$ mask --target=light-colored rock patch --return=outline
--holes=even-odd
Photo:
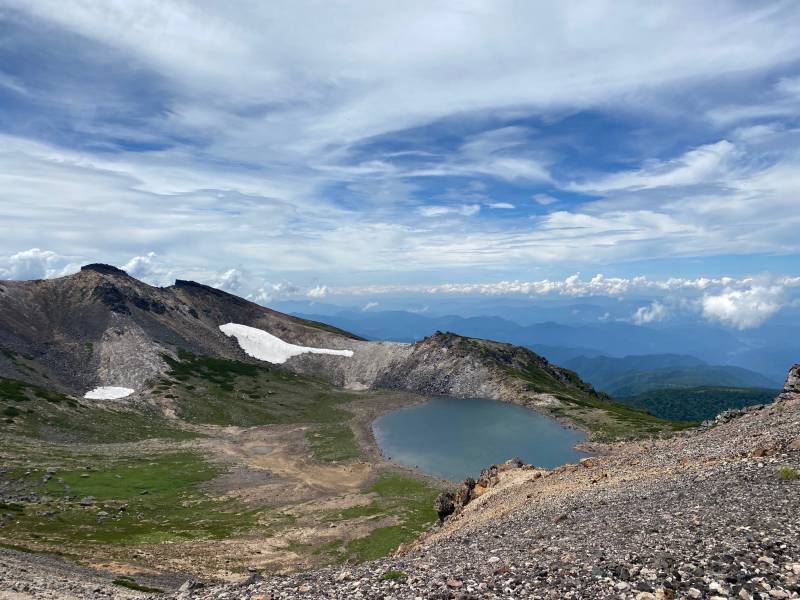
[[[126,387],[140,390],[144,382],[160,375],[165,369],[165,364],[161,356],[166,351],[154,342],[141,328],[134,324],[127,323],[110,327],[105,332],[101,340],[96,346],[100,359],[97,374],[98,380],[110,386]]]

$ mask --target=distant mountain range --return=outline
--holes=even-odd
[[[633,396],[617,397],[617,401],[649,413],[660,418],[678,421],[702,421],[711,419],[725,410],[742,408],[757,404],[768,404],[775,398],[776,390],[771,389],[718,387],[704,386],[682,389],[665,389],[653,390]]]
[[[773,380],[759,373],[739,367],[710,365],[693,356],[669,354],[655,354],[657,355],[629,356],[620,358],[604,356],[579,357],[564,361],[564,366],[575,371],[584,379],[592,383],[598,390],[603,391],[615,397],[632,396],[659,389],[676,389],[706,386],[720,386],[742,388],[778,388]]]
[[[151,287],[112,265],[92,264],[69,276],[47,280],[0,282],[0,410],[9,412],[7,425],[18,432],[27,427],[34,413],[20,411],[15,401],[33,401],[38,392],[37,418],[79,419],[80,400],[130,398],[133,402],[159,395],[165,375],[196,360],[223,360],[245,365],[279,364],[290,373],[305,375],[338,388],[400,390],[421,394],[489,398],[522,404],[564,418],[606,437],[628,436],[643,431],[659,431],[673,426],[610,400],[579,379],[574,372],[559,367],[525,347],[437,331],[414,344],[369,341],[330,325],[277,312],[231,294],[195,282],[179,280],[169,287]],[[54,394],[66,411],[55,416],[47,394]],[[241,400],[231,389],[224,389],[222,405]],[[263,400],[253,391],[256,406]],[[195,402],[190,408],[195,410],[205,402]]]
[[[524,325],[502,317],[494,316],[463,317],[459,316],[430,316],[404,311],[367,311],[345,310],[335,313],[327,309],[323,314],[297,312],[292,314],[317,321],[322,320],[370,339],[380,339],[409,342],[421,339],[438,330],[448,331],[467,336],[498,340],[528,347],[559,364],[581,356],[591,357],[601,355],[622,358],[634,355],[685,355],[688,351],[704,365],[735,365],[764,375],[766,379],[758,384],[779,388],[788,368],[800,353],[800,330],[787,326],[780,328],[763,328],[757,333],[741,332],[710,325],[695,325],[683,324],[674,326],[646,327],[618,321],[575,325],[547,322]],[[695,385],[741,385],[733,380],[721,381],[717,378]]]

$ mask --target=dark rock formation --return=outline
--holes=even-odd
[[[529,465],[525,465],[520,458],[513,458],[500,465],[492,465],[482,470],[479,479],[466,478],[456,490],[442,492],[435,500],[434,507],[439,516],[440,524],[451,516],[458,515],[469,503],[489,489],[496,486],[500,481],[500,473],[514,469],[533,468]]]
[[[93,263],[82,266],[80,270],[83,271],[91,271],[102,274],[109,275],[119,275],[128,276],[127,272],[114,266],[101,263]]]
[[[796,364],[790,368],[784,387],[783,393],[792,394],[800,393],[800,364]]]
[[[164,314],[168,308],[164,303],[157,300],[143,297],[138,295],[133,298],[133,304],[141,310],[148,311],[152,311],[158,314]]]
[[[104,281],[93,289],[92,296],[107,306],[112,312],[120,314],[131,314],[127,305],[125,296],[117,286],[110,282]]]
[[[434,502],[434,508],[437,513],[440,522],[442,522],[454,512],[455,508],[453,491],[445,491],[438,495]]]

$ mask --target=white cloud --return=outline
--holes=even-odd
[[[322,285],[320,286],[316,286],[312,288],[307,291],[306,295],[311,298],[318,299],[323,298],[327,296],[329,292],[328,286]]]
[[[496,202],[494,203],[489,203],[487,206],[492,209],[514,209],[516,205],[506,202]]]
[[[533,195],[533,200],[537,203],[543,206],[547,206],[558,202],[558,199],[552,196],[545,194],[540,194]]]
[[[378,307],[379,303],[374,301],[370,301],[365,304],[362,308],[362,312],[366,312],[373,309]]]
[[[461,204],[463,205],[449,206],[445,206],[441,205],[437,206],[425,206],[419,208],[419,213],[425,217],[436,217],[448,215],[473,216],[480,211],[480,205],[476,204]]]
[[[45,55],[55,55],[55,38],[77,39],[105,61],[104,79],[120,85],[118,103],[107,108],[114,119],[101,120],[95,85],[78,97],[41,92],[20,73],[0,84],[25,96],[26,107],[45,103],[48,128],[60,111],[80,116],[66,121],[76,130],[51,144],[6,135],[0,137],[0,252],[7,254],[46,243],[57,254],[121,261],[151,251],[169,257],[176,272],[199,272],[210,282],[230,264],[254,266],[269,255],[270,270],[251,278],[260,282],[310,273],[305,280],[334,269],[389,273],[439,269],[444,278],[454,268],[482,269],[507,278],[523,277],[529,265],[604,264],[624,260],[755,253],[790,254],[800,249],[798,133],[774,128],[702,131],[720,101],[714,83],[738,83],[746,92],[749,76],[777,73],[800,54],[800,40],[786,24],[796,22],[800,8],[792,3],[761,7],[673,2],[655,11],[638,3],[508,4],[478,0],[465,4],[413,1],[388,7],[370,3],[293,3],[282,11],[256,3],[229,10],[220,4],[164,3],[142,0],[103,5],[36,0],[8,0],[35,32]],[[636,166],[586,181],[557,162],[574,140],[560,138],[558,147],[548,146],[544,130],[569,114],[621,112],[632,115],[664,116],[698,130],[694,147],[674,157],[663,153],[673,142],[638,137],[625,161]],[[481,214],[481,206],[507,204],[468,196],[424,207],[415,177],[481,177],[521,188],[528,197],[542,181],[555,196],[534,194],[536,204],[562,209],[519,224]],[[781,114],[796,114],[797,76],[778,79],[765,101]],[[452,148],[414,141],[413,133],[435,122],[453,136]],[[409,132],[408,149],[380,148],[381,136]],[[71,90],[86,67],[76,55],[74,72],[52,73]],[[602,193],[601,201],[577,203],[575,194],[559,194],[573,180],[575,190]],[[758,89],[732,109],[748,109],[762,94]],[[152,279],[161,274],[144,263],[131,266]],[[125,148],[118,140],[138,141],[151,150]],[[541,128],[497,125],[509,122],[541,122]],[[269,286],[249,292],[264,299],[273,297]],[[119,73],[136,74],[132,91]],[[30,268],[46,277],[55,267]],[[142,115],[150,101],[158,106]],[[647,61],[637,50],[648,47]]]
[[[126,271],[129,275],[153,285],[168,285],[172,284],[175,278],[175,273],[172,271],[159,260],[155,252],[148,252],[147,254],[133,257],[126,263],[121,268]]]
[[[275,300],[300,295],[302,292],[301,288],[290,282],[280,282],[276,283],[265,283],[250,293],[246,295],[247,299],[260,304],[265,305]]]
[[[776,91],[787,96],[798,98],[800,98],[800,79],[799,75],[794,77],[782,77],[775,86]]]
[[[727,140],[722,140],[715,143],[701,146],[690,150],[677,159],[666,161],[650,161],[639,170],[624,172],[602,177],[594,181],[572,184],[569,188],[580,191],[641,190],[662,187],[687,186],[714,182],[728,174],[727,164],[734,156],[736,149],[735,145]]]
[[[742,122],[750,122],[755,120],[768,118],[774,119],[796,115],[800,106],[800,77],[781,77],[772,89],[762,90],[755,102],[745,100],[739,103],[716,106],[708,111],[708,116],[715,124],[724,126]]]
[[[222,273],[212,284],[212,287],[235,293],[242,289],[244,282],[244,276],[240,270],[233,268]]]
[[[458,6],[417,1],[390,6],[354,2],[346,6],[298,2],[279,12],[266,5],[252,4],[232,12],[221,5],[172,4],[141,0],[115,4],[98,10],[87,3],[65,5],[54,0],[10,0],[10,5],[135,58],[178,88],[180,103],[166,119],[170,127],[189,132],[204,126],[244,141],[263,137],[270,148],[284,143],[288,153],[326,147],[333,140],[354,140],[435,120],[456,112],[601,104],[616,99],[649,101],[646,91],[772,67],[797,54],[798,43],[785,27],[798,17],[792,3],[761,10],[730,6],[698,7],[692,3],[674,2],[655,12],[645,5],[596,2],[585,4],[508,4],[480,1]],[[243,119],[234,111],[266,103],[274,112],[251,130],[236,127]],[[213,146],[235,148],[227,139],[219,139]],[[643,47],[648,48],[648,60],[634,59]],[[246,144],[239,144],[240,152],[250,154]],[[158,41],[172,39],[169,49]]]
[[[20,280],[41,279],[57,277],[69,274],[78,271],[79,265],[69,262],[67,258],[49,250],[42,250],[38,248],[32,248],[0,259],[0,278],[5,279]]]
[[[755,286],[746,290],[739,290],[727,288],[721,293],[715,295],[707,294],[702,299],[702,314],[709,320],[716,321],[742,329],[748,329],[757,327],[771,317],[783,306],[784,289],[779,286]]]
[[[156,254],[154,252],[150,252],[145,255],[133,257],[128,262],[123,265],[122,269],[132,276],[141,279],[143,279],[153,274],[154,270],[154,262]]]
[[[662,321],[667,317],[669,312],[666,306],[658,301],[653,301],[650,305],[639,307],[634,314],[632,318],[632,322],[637,325],[642,325]]]

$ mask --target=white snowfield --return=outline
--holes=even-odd
[[[103,387],[98,387],[88,392],[84,396],[84,398],[89,399],[111,400],[124,398],[134,393],[135,390],[129,388],[109,386],[101,386]]]
[[[286,342],[271,334],[259,329],[235,323],[228,323],[218,327],[225,335],[235,338],[246,354],[259,360],[277,364],[281,364],[287,361],[291,357],[306,353],[325,354],[349,357],[353,356],[353,350],[339,350],[320,348],[314,348],[296,345]]]

